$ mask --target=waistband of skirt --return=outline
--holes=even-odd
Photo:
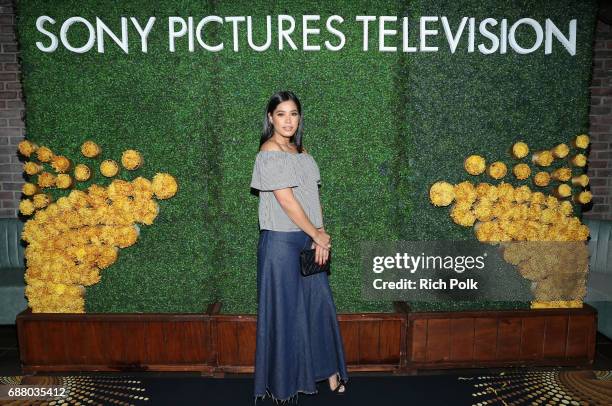
[[[274,230],[262,229],[260,232],[260,237],[267,236],[271,238],[283,240],[287,239],[291,239],[310,238],[303,230],[295,231],[278,231]]]

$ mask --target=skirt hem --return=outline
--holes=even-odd
[[[276,404],[282,404],[291,403],[294,401],[297,403],[299,393],[308,394],[317,394],[318,391],[311,392],[304,390],[298,390],[292,395],[284,399],[277,398],[271,393],[269,389],[266,389],[266,393],[263,395],[255,395],[254,400],[254,404],[258,404],[257,403],[258,398],[262,398],[260,399],[265,401],[266,397],[270,397]]]

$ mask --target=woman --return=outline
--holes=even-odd
[[[305,277],[300,274],[299,254],[304,249],[315,248],[316,263],[323,264],[328,260],[332,241],[323,226],[318,187],[320,176],[317,164],[302,146],[303,121],[300,102],[292,92],[282,91],[274,94],[269,100],[264,119],[264,127],[253,171],[251,187],[259,191],[259,228],[257,283],[258,305],[255,368],[255,402],[269,394],[275,401],[297,399],[298,393],[317,393],[316,382],[328,378],[330,389],[337,393],[343,393],[348,380],[341,338],[327,273],[323,272]]]

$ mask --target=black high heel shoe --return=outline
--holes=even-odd
[[[346,393],[346,386],[341,382],[340,381],[334,390],[331,392],[337,395],[342,395]],[[342,388],[344,388],[343,392],[339,390]]]

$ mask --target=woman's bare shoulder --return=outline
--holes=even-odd
[[[272,140],[268,140],[261,145],[260,150],[261,151],[282,151],[279,145],[273,141]]]

